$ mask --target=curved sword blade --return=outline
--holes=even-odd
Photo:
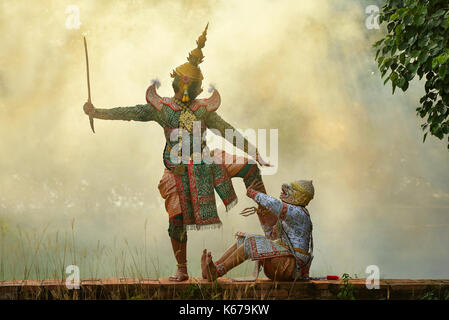
[[[89,64],[88,57],[87,42],[85,37],[83,37],[84,41],[85,54],[86,60],[87,81],[88,91],[88,102],[91,103],[91,96],[90,83]],[[92,129],[93,133],[95,133],[94,124],[94,120],[92,116],[89,116],[89,120],[91,129]]]

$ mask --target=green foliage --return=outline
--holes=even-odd
[[[355,296],[357,293],[352,283],[351,284],[349,280],[352,278],[346,273],[345,272],[342,276],[343,283],[340,287],[340,291],[338,292],[337,297],[338,299],[347,300],[356,300]]]
[[[420,104],[416,109],[418,115],[426,120],[421,126],[424,132],[423,143],[428,133],[441,139],[447,136],[449,141],[449,6],[448,0],[387,0],[381,11],[379,21],[386,24],[387,34],[373,45],[377,48],[376,59],[385,85],[389,80],[392,84],[393,95],[397,87],[406,92],[410,82],[417,74],[420,80],[425,77],[425,94],[420,100]]]

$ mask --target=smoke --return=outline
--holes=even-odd
[[[170,72],[184,61],[208,21],[209,27],[202,70],[205,77],[204,89],[212,82],[220,92],[223,103],[217,113],[237,128],[279,128],[279,173],[264,178],[269,193],[278,197],[281,184],[294,179],[313,179],[316,192],[315,198],[309,206],[314,224],[315,258],[312,267],[312,275],[352,273],[363,277],[366,266],[374,264],[379,266],[382,277],[448,277],[448,263],[449,155],[443,142],[430,139],[424,144],[415,110],[423,90],[419,82],[413,83],[407,93],[392,95],[390,85],[384,86],[377,71],[371,44],[382,35],[382,30],[366,30],[365,9],[359,2],[346,0],[336,5],[329,1],[105,1],[20,1],[3,1],[0,5],[0,153],[0,223],[8,226],[6,236],[12,241],[21,235],[15,229],[46,234],[49,238],[60,232],[69,232],[74,221],[77,249],[84,258],[85,268],[81,275],[109,276],[116,259],[131,261],[133,254],[126,247],[137,248],[160,275],[166,276],[175,269],[167,231],[167,217],[157,187],[163,171],[162,156],[165,136],[156,123],[124,122],[95,120],[96,134],[92,134],[81,106],[87,99],[86,73],[82,35],[86,35],[89,52],[93,104],[97,107],[131,106],[144,103],[145,90],[155,77],[161,80],[160,95],[171,96]],[[245,196],[243,182],[236,180],[235,185],[240,204],[228,214],[222,205],[218,208],[224,225],[221,230],[189,232],[188,261],[192,276],[199,276],[200,249],[207,247],[218,257],[232,242],[235,231],[261,233],[256,217],[242,218],[238,211],[252,204]],[[29,257],[16,255],[14,247],[4,247],[0,257],[9,268],[2,277],[21,277],[11,271]],[[80,29],[68,29],[66,8],[72,4],[79,7]],[[53,257],[38,254],[44,263]],[[124,269],[121,275],[129,275],[130,269]]]

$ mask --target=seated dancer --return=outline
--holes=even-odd
[[[266,236],[241,233],[236,234],[237,242],[226,251],[221,258],[214,263],[210,252],[204,249],[201,260],[203,278],[212,281],[226,273],[246,260],[250,259],[257,262],[257,273],[262,265],[266,276],[274,281],[308,280],[310,267],[313,256],[312,224],[309,213],[306,207],[314,195],[314,189],[312,181],[299,180],[288,184],[283,184],[280,196],[281,201],[255,190],[262,190],[262,182],[254,181],[248,188],[247,195],[260,205],[262,209],[250,208],[243,210],[241,214],[245,216],[257,213]]]

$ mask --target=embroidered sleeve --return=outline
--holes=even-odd
[[[233,145],[247,153],[250,151],[256,152],[256,147],[249,142],[242,134],[231,125],[224,120],[214,111],[212,112],[208,112],[206,120],[206,126],[211,129],[215,129],[220,132],[221,136],[233,144]]]
[[[120,107],[108,109],[95,108],[92,115],[95,118],[107,120],[119,120],[132,121],[130,120],[139,121],[148,121],[157,120],[159,111],[155,107],[150,104],[143,105],[138,105],[130,107]]]
[[[254,199],[257,203],[275,213],[277,217],[281,220],[285,220],[288,210],[288,205],[275,198],[259,192],[255,195]]]

